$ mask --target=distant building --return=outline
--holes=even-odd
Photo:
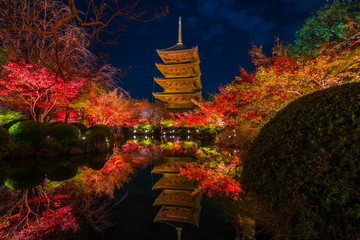
[[[191,110],[194,108],[194,104],[190,101],[193,99],[201,99],[201,90],[202,86],[200,78],[201,73],[199,65],[200,63],[198,52],[198,47],[194,47],[190,48],[182,44],[181,21],[181,16],[179,19],[179,29],[178,42],[176,45],[166,49],[157,50],[158,55],[160,56],[164,63],[160,64],[156,63],[158,70],[162,73],[164,77],[154,78],[157,83],[164,89],[164,92],[153,93],[154,97],[166,103],[166,110],[172,112],[179,112]]]

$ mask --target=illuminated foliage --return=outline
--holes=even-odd
[[[122,152],[127,154],[130,153],[135,152],[139,150],[139,145],[133,141],[127,141],[127,143],[122,146]]]
[[[197,150],[197,145],[195,142],[187,141],[176,141],[174,142],[167,142],[163,144],[160,145],[161,150],[165,153],[163,154],[192,154],[196,152]]]
[[[355,0],[335,0],[332,4],[327,4],[310,17],[296,34],[296,39],[292,47],[292,51],[299,57],[309,59],[321,54],[334,47],[343,49],[353,45],[360,39],[360,34],[359,30],[360,22],[359,11],[360,3]]]
[[[58,239],[67,234],[80,230],[75,218],[73,215],[73,210],[69,204],[69,200],[71,199],[71,195],[63,194],[47,194],[41,186],[34,187],[36,188],[23,190],[20,201],[11,202],[13,206],[12,206],[0,217],[0,237],[4,239]],[[2,204],[10,204],[7,202],[13,200],[14,194],[10,199],[6,199]]]
[[[65,80],[56,74],[47,69],[36,64],[26,63],[22,61],[12,61],[3,66],[5,71],[3,75],[0,79],[0,96],[2,96],[1,100],[14,108],[21,109],[30,115],[33,120],[44,122],[51,111],[63,106],[68,106],[70,100],[76,97],[80,88],[81,88],[85,81],[85,79],[71,79]]]
[[[0,110],[0,125],[3,124],[5,124],[14,120],[20,119],[22,117],[22,113],[17,111],[14,111],[10,109],[2,109],[4,110]],[[0,101],[1,103],[1,99],[0,97]]]
[[[195,163],[188,163],[184,168],[180,169],[180,175],[184,175],[191,179],[195,179],[199,184],[199,188],[195,191],[202,193],[207,193],[210,197],[212,196],[229,197],[235,200],[239,200],[240,194],[242,190],[238,181],[235,179],[236,175],[236,169],[240,163],[238,157],[231,157],[219,152],[214,149],[206,148],[200,148],[196,154],[198,158]]]
[[[114,191],[122,186],[130,180],[134,170],[129,163],[125,162],[121,154],[116,154],[116,153],[112,155],[101,169],[102,170],[94,170],[90,168],[84,166],[79,169],[79,174],[75,177],[67,182],[69,185],[75,185],[79,193],[87,195],[106,196],[113,198]]]
[[[138,120],[136,116],[139,110],[139,105],[133,100],[120,91],[120,89],[116,89],[111,91],[107,91],[103,86],[98,84],[99,85],[92,85],[83,91],[78,102],[73,106],[80,114],[83,119],[87,121],[89,125],[94,124],[102,124],[111,126],[116,125],[120,125],[133,126],[137,124]]]
[[[360,48],[356,44],[350,49],[344,49],[340,51],[333,50],[321,55],[314,59],[304,62],[300,62],[291,57],[289,53],[289,46],[276,40],[273,50],[273,57],[267,57],[263,52],[261,47],[254,46],[250,52],[257,70],[252,73],[248,73],[245,69],[240,68],[240,75],[231,83],[220,89],[219,93],[214,96],[211,102],[200,101],[195,103],[200,107],[193,113],[188,115],[189,117],[188,122],[196,123],[193,116],[196,115],[201,123],[196,125],[206,125],[213,124],[223,129],[219,137],[219,143],[235,147],[239,149],[246,150],[262,126],[266,123],[280,110],[290,102],[302,96],[333,85],[340,85],[347,82],[359,81],[358,70],[360,66]],[[186,117],[178,117],[181,121],[186,123]]]
[[[165,113],[165,110],[163,106],[158,102],[153,103],[148,101],[149,100],[143,100],[138,103],[139,105],[139,121],[145,123],[150,124],[158,127],[162,119],[162,117]]]
[[[14,239],[39,240],[38,239],[57,239],[60,233],[63,237],[64,232],[68,231],[75,232],[79,230],[79,226],[77,225],[75,217],[72,214],[72,209],[70,206],[66,206],[50,212],[49,213],[43,212],[41,217],[40,217],[35,221],[30,224],[29,227],[22,229],[19,233],[14,236]]]

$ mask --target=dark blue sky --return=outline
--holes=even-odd
[[[295,32],[313,12],[328,2],[324,0],[220,0],[140,0],[139,9],[144,8],[149,10],[148,17],[152,15],[151,11],[154,7],[167,4],[170,11],[168,15],[149,23],[144,23],[132,21],[125,21],[127,28],[121,33],[116,45],[112,45],[103,50],[110,53],[109,63],[122,69],[127,69],[130,65],[132,67],[127,76],[119,85],[129,92],[133,98],[145,98],[152,99],[152,94],[154,83],[153,77],[162,75],[155,69],[155,61],[160,62],[160,58],[156,56],[156,50],[171,47],[177,43],[178,25],[178,17],[182,16],[183,43],[188,46],[199,46],[200,66],[202,74],[203,97],[207,97],[209,93],[215,93],[219,86],[231,82],[239,72],[239,66],[252,71],[253,67],[248,52],[252,44],[262,44],[266,52],[270,53],[275,36],[286,42],[291,42],[294,38]],[[155,91],[162,91],[161,87],[155,84]]]

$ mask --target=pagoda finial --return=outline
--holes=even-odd
[[[181,45],[182,45],[182,35],[181,20],[181,15],[179,18],[179,28],[178,32],[179,30],[178,35],[178,43],[176,44]]]

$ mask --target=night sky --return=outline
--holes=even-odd
[[[291,42],[294,38],[296,30],[300,28],[311,13],[327,3],[327,0],[253,0],[249,1],[241,0],[170,0],[166,1],[154,0],[141,0],[138,10],[145,9],[149,10],[147,17],[151,17],[153,13],[152,8],[165,4],[169,5],[169,14],[151,22],[145,23],[123,20],[127,26],[125,30],[121,32],[116,45],[109,46],[103,50],[109,53],[109,63],[124,70],[131,66],[127,76],[119,85],[129,92],[131,96],[138,99],[147,98],[151,100],[154,84],[153,76],[162,76],[155,67],[155,62],[162,62],[156,53],[156,49],[162,49],[170,47],[177,43],[178,31],[178,16],[182,17],[183,44],[190,47],[198,45],[200,58],[201,80],[203,85],[202,94],[205,99],[209,93],[215,93],[220,85],[224,85],[232,81],[239,72],[239,67],[243,67],[248,70],[254,69],[248,52],[253,44],[262,44],[266,52],[270,54],[274,39],[278,36],[282,41]],[[164,91],[159,85],[155,84],[154,92]]]

